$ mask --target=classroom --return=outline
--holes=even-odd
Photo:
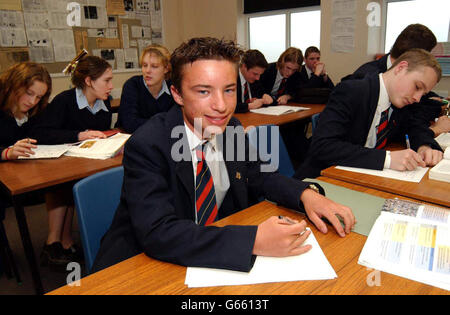
[[[450,225],[450,5],[446,0],[226,0],[6,0],[0,4],[0,272],[0,295],[190,295],[191,299],[178,297],[172,309],[275,310],[282,295],[448,295],[450,291],[449,233]],[[192,295],[209,296],[210,303],[195,302]],[[253,299],[238,299],[238,295],[253,295]],[[223,294],[227,300],[212,298]]]

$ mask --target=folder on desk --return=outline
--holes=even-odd
[[[386,199],[338,186],[314,179],[305,179],[305,181],[318,183],[323,187],[326,193],[326,197],[336,202],[351,208],[355,216],[357,222],[353,230],[353,232],[366,236],[368,236],[373,225],[381,212],[382,207]]]

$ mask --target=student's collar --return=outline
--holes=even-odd
[[[307,71],[308,78],[310,78],[313,72],[312,69],[311,71],[307,65],[305,65],[306,73]]]
[[[275,80],[278,81],[276,80],[280,80],[280,81],[284,79],[284,78],[281,73],[279,69],[277,69],[277,75]]]
[[[105,112],[109,112],[109,111],[104,103],[102,99],[97,99],[95,103],[93,108],[91,108],[86,97],[83,92],[81,88],[76,88],[76,97],[78,108],[81,110],[85,108],[89,108],[88,109],[91,113],[95,114],[101,110],[104,110]]]
[[[187,125],[185,121],[184,124],[188,141],[189,145],[190,152],[194,151],[197,147],[201,145],[205,145],[206,143],[210,143],[212,148],[215,152],[217,143],[216,136],[214,135],[209,139],[200,139]]]
[[[389,70],[392,66],[393,65],[392,56],[390,53],[387,58],[386,64],[387,66],[387,70]]]
[[[382,73],[379,74],[380,86],[380,92],[378,104],[378,109],[382,112],[389,108],[391,106],[391,102],[390,102],[388,93],[384,82],[383,75]]]
[[[165,93],[169,95],[171,95],[167,84],[165,80],[163,80],[161,89],[158,94],[156,98],[157,99],[163,95]],[[151,94],[150,90],[145,81],[144,75],[143,78],[143,82],[145,87],[146,87],[150,94]]]
[[[241,87],[242,86],[247,82],[245,78],[241,72],[239,68],[239,74],[241,83]]]

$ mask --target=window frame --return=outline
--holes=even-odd
[[[285,49],[291,47],[291,15],[295,13],[299,13],[311,11],[317,11],[321,12],[321,6],[310,6],[306,7],[291,9],[281,10],[267,11],[258,13],[246,14],[244,15],[246,20],[245,26],[246,30],[245,29],[246,37],[246,47],[250,48],[250,41],[251,37],[250,30],[250,19],[252,18],[265,17],[275,15],[285,15],[286,21],[285,29],[286,37],[285,39],[286,45]],[[319,40],[321,43],[320,39]]]

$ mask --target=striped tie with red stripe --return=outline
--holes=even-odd
[[[204,156],[204,153],[201,146],[196,148],[196,153],[198,161],[196,172],[196,188],[195,190],[196,198],[197,220],[199,225],[208,225],[212,223],[216,220],[218,212],[215,193],[214,185],[212,176]]]
[[[277,92],[277,96],[279,97],[283,95],[284,95],[286,87],[286,78],[283,78],[280,84],[279,88]]]
[[[388,126],[388,122],[389,108],[388,109],[382,112],[379,125],[377,129],[377,139],[375,148],[381,150],[385,148],[387,143]]]

